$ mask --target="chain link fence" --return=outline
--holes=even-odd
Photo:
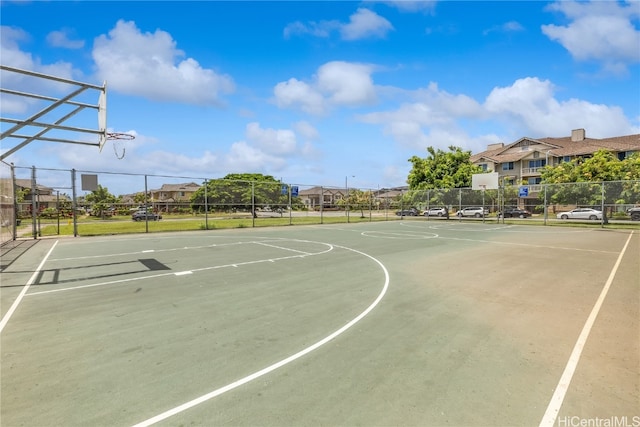
[[[456,214],[466,208],[478,208],[487,213],[481,220],[499,220],[504,209],[519,208],[531,212],[530,221],[561,222],[560,213],[578,208],[591,208],[603,212],[601,224],[617,221],[640,225],[632,220],[627,210],[640,204],[640,180],[608,182],[513,186],[481,191],[467,188],[418,190],[396,189],[370,189],[297,184],[267,181],[228,180],[215,178],[85,171],[12,166],[3,162],[1,170],[2,196],[2,241],[25,237],[34,238],[50,235],[104,235],[108,234],[288,225],[390,220],[420,217],[427,220],[460,218]],[[433,218],[426,213],[435,208],[438,218]]]
[[[4,243],[15,239],[17,231],[18,224],[16,220],[16,199],[14,193],[13,167],[5,162],[0,160],[0,243]]]

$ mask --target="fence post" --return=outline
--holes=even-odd
[[[605,208],[606,208],[605,203],[605,183],[606,182],[602,181],[601,186],[601,209],[602,213],[601,224],[601,228],[604,228],[604,225],[608,223]]]
[[[144,196],[145,204],[145,232],[148,233],[149,231],[149,222],[148,224],[149,217],[148,196],[148,183],[147,176],[145,173],[144,178],[145,198]],[[153,205],[152,207],[152,213],[153,211]]]
[[[15,241],[17,237],[17,229],[18,209],[17,186],[15,172],[15,167],[13,163],[10,164],[11,172],[12,186],[13,208],[14,211],[12,228],[13,232],[13,240]]]
[[[321,194],[320,203],[320,223],[323,224],[323,215],[324,197],[324,188],[322,185],[320,188],[320,196]]]
[[[32,235],[34,239],[37,239],[37,208],[36,199],[37,195],[36,184],[36,170],[35,166],[32,166],[31,187],[31,194],[32,216]]]
[[[78,205],[77,205],[76,182],[76,170],[72,168],[71,173],[72,199],[72,203],[73,233],[74,237],[77,237],[78,233],[77,228],[77,211]]]
[[[548,212],[547,199],[547,188],[548,184],[544,184],[544,210],[543,208],[544,214],[544,225],[547,225]]]
[[[251,181],[251,206],[252,204],[251,211],[252,223],[252,227],[255,227],[255,218],[256,214],[255,207],[255,181]]]
[[[205,218],[205,230],[208,230],[208,196],[207,192],[208,188],[207,184],[208,180],[206,178],[204,181],[204,198]]]

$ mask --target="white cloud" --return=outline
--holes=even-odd
[[[381,2],[397,8],[398,10],[406,12],[430,12],[434,10],[437,0],[396,0],[394,1],[381,1]],[[370,1],[366,0],[365,3],[374,2],[379,2],[378,0],[374,0]]]
[[[565,47],[577,61],[597,60],[603,63],[604,68],[613,72],[626,71],[626,64],[640,62],[640,32],[632,22],[640,18],[637,2],[623,4],[613,1],[593,1],[589,2],[561,1],[548,6],[548,10],[562,12],[571,21],[567,26],[553,25],[545,25],[541,27],[543,33],[553,40],[557,41]]]
[[[317,76],[317,86],[319,90],[328,95],[332,104],[337,105],[358,105],[369,104],[376,100],[375,91],[371,75],[373,70],[370,65],[351,63],[339,61],[333,61],[325,64],[319,68]]]
[[[307,140],[315,140],[319,138],[319,133],[317,129],[309,123],[305,121],[299,121],[293,125],[294,130],[302,137]]]
[[[369,9],[359,8],[354,14],[350,16],[350,21],[339,29],[344,40],[357,40],[367,38],[384,38],[389,31],[393,30],[392,24],[387,20]]]
[[[318,90],[307,84],[294,78],[292,78],[287,81],[278,83],[274,89],[274,93],[276,105],[281,108],[290,108],[298,106],[305,112],[310,114],[317,115],[323,114],[325,111],[324,99]]]
[[[629,122],[621,108],[614,105],[594,104],[584,100],[574,99],[563,101],[556,99],[555,86],[549,81],[543,81],[536,78],[523,78],[515,81],[511,86],[494,88],[482,104],[465,95],[453,95],[441,90],[434,83],[413,93],[417,101],[403,104],[394,110],[374,112],[358,116],[359,121],[382,126],[383,132],[405,147],[422,150],[428,146],[443,148],[454,145],[477,152],[486,149],[486,144],[505,140],[495,134],[495,129],[501,122],[508,124],[507,132],[514,131],[515,135],[505,135],[514,138],[525,136],[537,137],[569,135],[572,128],[586,128],[590,136],[597,138],[638,133],[640,129]]]
[[[549,80],[542,81],[537,78],[525,78],[518,80],[508,87],[494,88],[486,99],[484,106],[488,113],[499,116],[507,120],[516,120],[521,123],[528,135],[547,136],[567,135],[571,129],[580,128],[587,128],[591,137],[604,137],[636,133],[638,129],[631,126],[620,107],[600,104],[593,104],[583,100],[571,99],[564,101],[559,101],[555,96],[555,88]],[[539,134],[544,131],[544,135]]]
[[[374,67],[364,64],[351,63],[340,61],[334,61],[322,65],[318,70],[311,83],[306,83],[296,79],[292,78],[285,82],[278,83],[274,89],[275,104],[282,108],[293,108],[298,107],[304,112],[315,115],[325,114],[330,108],[338,106],[356,106],[369,105],[375,102],[376,98],[375,86],[371,77]]]
[[[141,96],[158,101],[170,101],[200,105],[216,105],[221,103],[221,95],[232,92],[234,88],[233,80],[227,75],[219,74],[213,70],[204,68],[193,58],[179,59],[185,57],[184,52],[176,48],[176,43],[168,33],[158,29],[153,33],[142,33],[133,22],[119,21],[109,34],[97,37],[94,43],[93,58],[98,69],[97,73],[101,78],[109,81],[110,89],[125,93]]]
[[[284,158],[271,155],[257,148],[250,145],[244,141],[240,141],[232,144],[230,151],[225,157],[225,163],[226,169],[230,172],[253,172],[280,171],[284,169],[287,163]]]
[[[293,131],[286,129],[264,129],[260,127],[259,123],[255,122],[248,124],[246,128],[246,137],[248,142],[254,144],[266,153],[277,155],[289,155],[294,153],[297,148],[296,136]]]
[[[327,38],[335,31],[338,31],[342,25],[339,21],[333,20],[331,21],[321,21],[319,22],[311,21],[306,24],[298,21],[288,24],[285,28],[283,32],[284,37],[287,39],[295,35],[309,34],[316,37]]]
[[[493,32],[498,32],[503,33],[523,31],[524,27],[520,23],[516,21],[510,21],[501,25],[495,26],[483,31],[483,35],[487,35]]]
[[[71,37],[73,33],[72,29],[64,28],[64,29],[53,31],[48,34],[46,38],[47,42],[50,45],[54,47],[60,47],[70,49],[80,49],[84,47],[85,43],[83,40],[73,40]]]
[[[22,50],[20,44],[29,42],[31,38],[29,34],[19,28],[0,26],[0,57],[3,65],[23,70],[27,70],[67,79],[73,79],[82,74],[69,63],[61,61],[50,64],[43,64],[40,58]],[[62,93],[69,93],[71,86],[45,79],[32,77],[3,70],[0,74],[3,88],[49,96],[56,96]],[[35,100],[30,98],[1,94],[0,98],[3,114],[25,114],[35,105],[41,105]]]
[[[306,24],[298,21],[288,24],[283,31],[283,35],[287,39],[294,35],[310,34],[316,37],[329,38],[333,32],[339,32],[343,40],[353,41],[368,38],[384,38],[388,32],[394,29],[391,23],[383,17],[368,9],[363,8],[359,8],[355,13],[351,15],[348,23],[342,23],[336,20],[327,20],[318,22],[310,21]]]

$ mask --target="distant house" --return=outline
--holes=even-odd
[[[24,199],[19,204],[19,210],[22,211],[27,210],[29,212],[34,201],[37,205],[37,209],[42,210],[48,208],[55,208],[60,201],[68,201],[71,199],[65,194],[60,194],[52,188],[37,184],[35,186],[35,192],[32,191],[32,183],[31,179],[16,179],[15,182],[16,192],[20,191],[24,191]]]
[[[541,190],[541,170],[547,165],[556,166],[563,162],[569,162],[578,157],[585,158],[591,157],[597,150],[604,149],[612,152],[621,160],[636,152],[640,152],[640,134],[600,139],[588,138],[584,129],[576,129],[571,132],[571,136],[561,137],[534,138],[524,137],[508,145],[501,143],[489,145],[485,151],[472,155],[470,161],[474,164],[480,166],[483,170],[497,172],[500,185],[529,185],[529,198],[537,197],[536,193]]]
[[[153,202],[169,202],[180,203],[189,202],[192,196],[201,186],[198,184],[191,182],[190,183],[176,184],[163,184],[160,189],[150,191]]]
[[[299,192],[300,198],[308,209],[312,209],[319,210],[321,205],[323,209],[328,209],[337,207],[337,203],[345,197],[348,189],[344,188],[326,187],[316,186]],[[407,186],[394,188],[373,190],[372,192],[376,205],[380,208],[388,207],[404,193],[408,190]]]
[[[312,210],[316,209],[318,210],[322,207],[323,209],[334,208],[339,200],[343,199],[346,193],[346,189],[327,188],[327,187],[316,186],[305,190],[300,190],[298,196],[305,205],[306,208]]]

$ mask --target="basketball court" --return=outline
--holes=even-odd
[[[550,229],[476,222],[406,221],[40,240],[2,271],[1,314],[1,420],[5,426],[156,425],[226,425],[241,426],[326,425],[338,426],[547,425],[567,426],[598,419],[637,422],[640,393],[640,286],[640,236],[637,232],[554,227]]]

